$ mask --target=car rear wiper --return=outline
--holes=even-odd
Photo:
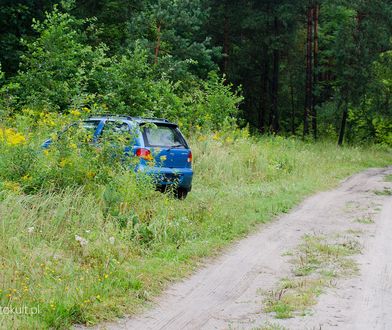
[[[182,144],[175,144],[177,145],[173,145],[169,147],[169,150],[172,149],[184,147],[185,149],[186,146]]]

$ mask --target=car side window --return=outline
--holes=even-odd
[[[93,141],[96,131],[101,121],[95,120],[87,120],[81,122],[75,123],[71,125],[62,131],[58,136],[59,139],[75,139],[80,141],[89,143]]]
[[[130,128],[129,130],[129,125],[126,123],[115,121],[106,121],[99,139],[102,142],[121,143],[125,143],[130,141],[131,137]]]
[[[91,142],[93,139],[96,131],[100,122],[98,121],[85,121],[82,123],[82,127],[85,129],[86,133],[86,137],[88,142]]]

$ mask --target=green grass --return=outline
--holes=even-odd
[[[392,196],[392,189],[386,187],[382,190],[380,190],[374,191],[375,194],[379,196]]]
[[[275,324],[268,322],[266,322],[263,326],[254,328],[251,329],[253,330],[288,330],[285,327]]]
[[[366,217],[361,217],[356,219],[356,222],[363,224],[373,224],[374,222],[374,220],[369,216],[364,216]]]
[[[341,238],[339,234],[334,240],[328,239],[322,236],[305,236],[303,242],[294,253],[293,264],[294,264],[293,277],[281,280],[279,287],[276,291],[269,292],[265,300],[265,312],[272,313],[278,319],[292,318],[298,315],[306,315],[309,311],[310,307],[317,303],[317,297],[323,292],[325,288],[331,286],[335,278],[343,276],[347,276],[355,274],[358,270],[356,263],[349,257],[360,252],[360,247],[357,242],[350,236]]]
[[[208,138],[190,142],[193,147],[195,176],[193,191],[185,201],[178,201],[157,192],[145,195],[133,192],[133,199],[126,205],[120,204],[121,200],[116,201],[119,210],[133,210],[115,214],[108,213],[101,192],[87,192],[82,188],[25,195],[19,192],[0,191],[0,306],[40,306],[40,313],[36,315],[0,316],[0,328],[21,328],[25,329],[68,328],[74,323],[90,324],[137,312],[172,281],[182,278],[193,271],[203,257],[214,255],[234,240],[239,239],[254,229],[256,225],[268,222],[276,216],[288,211],[305,197],[317,191],[335,186],[342,178],[369,167],[390,165],[392,161],[391,153],[373,148],[338,148],[332,143],[305,143],[298,140],[269,137],[255,139],[243,137],[237,140]],[[290,312],[286,305],[278,305],[280,316],[287,316]],[[326,248],[332,255],[341,251]],[[309,272],[305,266],[300,272]]]
[[[388,175],[385,176],[385,181],[390,182],[392,182],[392,174]]]

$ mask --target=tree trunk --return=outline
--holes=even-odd
[[[269,85],[268,87],[269,75],[269,65],[268,60],[264,60],[263,70],[261,78],[261,87],[260,100],[259,121],[259,129],[260,133],[264,133],[265,131],[265,122],[267,111],[268,91]]]
[[[160,52],[161,42],[161,24],[159,23],[157,23],[157,38],[156,42],[155,51],[154,63],[157,64],[158,64],[159,52]]]
[[[338,142],[339,147],[340,146],[342,146],[344,139],[345,132],[347,120],[348,114],[348,104],[347,100],[344,100],[344,104],[342,118],[340,130]]]
[[[228,72],[229,58],[229,20],[227,16],[225,14],[224,21],[224,39],[223,52],[224,50],[223,59],[224,60],[223,67],[223,71],[226,76]]]
[[[287,62],[289,70],[289,79],[290,99],[291,105],[290,124],[290,128],[292,135],[295,135],[295,122],[296,108],[295,99],[293,75],[292,68],[293,70],[291,59],[291,54],[289,54],[287,60]]]
[[[313,77],[312,62],[312,38],[313,40],[312,31],[313,8],[309,6],[307,16],[307,41],[306,64],[306,83],[305,98],[304,121],[304,128],[303,135],[304,137],[309,134],[309,116],[311,112],[312,102],[312,83]]]
[[[314,35],[313,56],[313,60],[314,64],[313,69],[313,74],[312,91],[313,89],[312,98],[312,107],[311,111],[312,121],[312,128],[314,139],[317,139],[317,108],[316,110],[317,102],[317,97],[315,89],[318,79],[317,73],[318,63],[318,53],[319,49],[318,42],[318,35],[319,13],[319,6],[317,3],[314,8],[313,16],[314,24]]]
[[[292,135],[295,135],[295,110],[294,93],[294,88],[293,84],[292,73],[290,73],[290,85],[291,103],[291,131]]]
[[[276,45],[273,51],[273,69],[271,89],[272,103],[271,113],[272,117],[271,124],[272,128],[272,132],[276,133],[280,130],[279,123],[278,103],[279,83],[279,75],[280,57],[280,53]],[[274,30],[275,38],[279,37],[278,36],[279,24],[278,19],[275,15],[274,22]]]

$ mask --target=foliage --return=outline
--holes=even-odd
[[[385,85],[381,77],[390,49],[392,5],[386,0],[367,2],[359,0],[349,1],[323,0],[312,2],[302,0],[290,1],[249,1],[245,3],[229,0],[168,1],[80,0],[51,1],[43,0],[37,4],[33,1],[8,2],[0,10],[0,16],[8,19],[0,33],[0,59],[7,77],[0,88],[0,106],[3,112],[24,106],[53,111],[86,106],[94,110],[147,114],[191,113],[196,107],[185,109],[191,99],[202,99],[199,95],[212,70],[222,72],[228,85],[233,84],[233,91],[240,87],[244,97],[238,117],[245,120],[260,132],[289,133],[294,135],[303,130],[306,78],[306,18],[310,6],[320,5],[318,37],[319,50],[313,77],[316,82],[313,91],[321,136],[335,137],[342,126],[342,113],[349,114],[346,140],[351,143],[370,141],[389,144],[386,131],[391,117]],[[183,118],[183,122],[192,122],[191,118]]]
[[[208,18],[208,9],[204,5],[202,0],[182,1],[176,1],[166,0],[154,1],[148,0],[144,2],[144,7],[129,21],[128,28],[132,37],[128,40],[130,44],[140,43],[150,50],[150,58],[157,64],[159,69],[174,80],[183,80],[191,79],[193,75],[205,78],[210,71],[218,69],[214,61],[219,55],[219,48],[211,46],[210,37],[205,37],[200,31]]]
[[[51,13],[46,14],[46,19],[42,22],[34,21],[33,28],[40,35],[36,40],[23,42],[28,50],[21,58],[21,70],[14,80],[19,86],[19,105],[28,106],[50,110],[62,110],[79,97],[87,92],[89,77],[93,64],[101,59],[104,55],[105,47],[101,46],[94,48],[85,44],[87,37],[83,27],[88,21],[77,19],[67,13],[63,13],[55,6]]]
[[[218,77],[217,73],[211,73],[205,81],[196,81],[190,85],[185,86],[183,82],[171,82],[159,68],[150,65],[147,50],[136,44],[134,50],[121,56],[107,56],[107,48],[103,43],[95,47],[86,44],[89,35],[94,33],[93,20],[77,19],[67,12],[61,12],[56,5],[52,12],[46,14],[46,19],[42,22],[35,22],[34,28],[39,35],[33,42],[26,42],[27,51],[22,58],[22,65],[19,74],[1,88],[4,111],[19,111],[27,107],[45,112],[79,110],[86,108],[94,112],[108,112],[148,117],[157,116],[181,121],[186,129],[208,122],[208,127],[214,129],[222,126],[227,118],[234,118],[238,112],[238,106],[242,99],[239,93],[230,85],[225,85],[225,80]]]
[[[64,143],[53,145],[47,152],[38,145],[58,125],[47,127],[51,121],[63,124],[68,118],[48,113],[43,115],[25,110],[24,118],[8,120],[6,128],[24,136],[26,140],[12,145],[0,141],[1,154],[0,163],[0,211],[2,222],[0,234],[0,253],[7,256],[0,265],[2,273],[0,280],[0,305],[15,306],[21,303],[29,307],[40,306],[40,314],[0,319],[1,328],[68,328],[74,323],[93,323],[136,311],[144,302],[160,292],[167,282],[189,273],[199,260],[247,233],[256,224],[268,221],[281,212],[286,212],[306,195],[337,183],[342,177],[368,166],[383,166],[391,163],[391,153],[371,148],[338,148],[332,143],[306,143],[292,138],[272,137],[257,138],[249,136],[248,130],[229,129],[207,135],[198,133],[190,140],[195,158],[194,167],[196,174],[192,193],[186,201],[177,201],[169,195],[154,191],[147,181],[139,181],[118,162],[117,167],[111,160],[113,150],[100,152],[81,145],[71,145],[74,141],[65,137]]]
[[[240,90],[233,91],[233,86],[226,84],[225,78],[221,78],[215,73],[211,73],[207,81],[202,81],[199,86],[190,93],[185,93],[183,99],[184,105],[177,113],[178,119],[183,127],[203,128],[206,130],[213,130],[217,128],[224,128],[227,123],[231,123],[235,125],[236,119],[239,115],[238,106],[243,100]]]

